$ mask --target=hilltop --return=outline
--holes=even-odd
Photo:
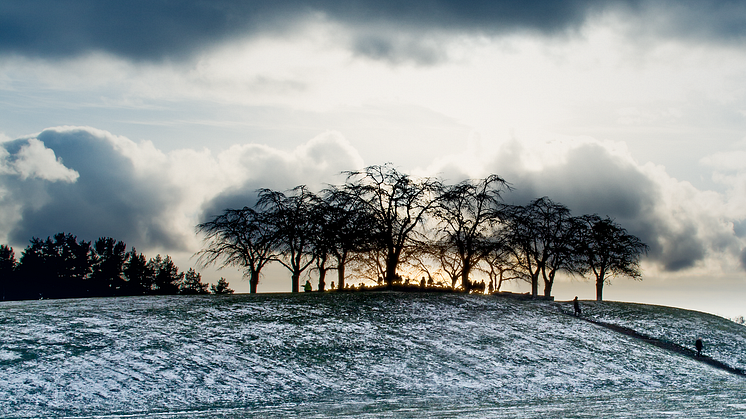
[[[15,417],[167,414],[171,417],[395,416],[400,417],[542,417],[548,408],[567,418],[585,408],[605,417],[648,415],[656,412],[685,411],[688,417],[735,416],[746,414],[746,378],[718,369],[692,358],[565,314],[571,307],[568,302],[528,301],[479,295],[385,292],[381,293],[329,293],[146,297],[14,302],[0,303],[0,401],[0,417]],[[746,327],[709,314],[673,308],[616,302],[582,302],[588,317],[632,328],[652,337],[692,348],[696,336],[704,338],[706,354],[735,368],[746,368]]]

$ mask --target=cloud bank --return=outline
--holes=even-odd
[[[180,150],[164,153],[148,142],[135,143],[129,139],[89,127],[60,127],[47,129],[36,135],[0,144],[0,212],[6,222],[0,224],[1,241],[24,246],[31,237],[46,237],[62,231],[69,232],[87,240],[110,235],[142,250],[151,249],[161,253],[197,250],[198,241],[194,234],[194,226],[205,218],[229,207],[249,206],[255,190],[261,187],[284,189],[303,183],[316,188],[331,174],[362,165],[361,158],[339,133],[326,132],[289,152],[255,144],[237,145],[217,155],[212,155],[210,151]]]
[[[0,53],[49,58],[66,57],[101,51],[138,61],[185,58],[221,42],[266,34],[282,36],[295,32],[309,22],[332,22],[351,31],[347,42],[355,53],[373,58],[397,62],[405,59],[427,64],[439,60],[438,34],[498,35],[519,32],[553,35],[575,32],[591,18],[616,14],[628,23],[632,33],[722,42],[739,42],[746,33],[746,5],[737,1],[698,0],[682,1],[611,0],[603,1],[577,0],[543,0],[519,2],[505,0],[489,1],[432,0],[415,2],[357,0],[342,2],[327,0],[306,1],[288,0],[257,0],[249,2],[234,0],[216,0],[208,2],[151,0],[122,2],[82,0],[60,1],[44,0],[29,2],[11,0],[0,4]]]
[[[524,204],[535,198],[546,196],[569,207],[575,215],[594,214],[611,217],[651,247],[646,260],[648,266],[658,272],[679,272],[687,270],[708,275],[718,272],[735,272],[746,265],[744,233],[737,234],[746,214],[732,203],[741,201],[743,193],[720,194],[715,192],[698,190],[689,183],[672,178],[661,165],[637,163],[622,144],[599,141],[588,138],[571,138],[552,135],[545,139],[519,138],[506,142],[496,151],[491,153],[478,145],[473,145],[463,154],[436,161],[426,172],[440,173],[451,180],[472,177],[477,173],[497,173],[510,182],[515,190],[505,195],[506,202]]]
[[[328,131],[289,151],[258,144],[238,144],[214,156],[210,151],[185,149],[164,153],[148,142],[135,143],[129,139],[89,127],[60,127],[47,129],[38,134],[0,144],[0,212],[6,221],[0,224],[0,237],[10,244],[23,245],[33,236],[45,237],[61,231],[70,232],[90,241],[105,235],[123,240],[143,251],[149,249],[159,253],[199,251],[200,242],[194,233],[194,225],[226,209],[252,205],[257,188],[266,187],[282,190],[304,183],[317,191],[327,183],[342,183],[341,171],[363,167],[363,159],[339,132]],[[595,213],[614,218],[652,248],[645,262],[659,272],[738,270],[744,259],[744,215],[738,207],[730,205],[729,196],[701,190],[670,177],[661,166],[637,164],[621,145],[587,138],[564,138],[547,141],[508,140],[493,152],[486,152],[475,142],[462,155],[446,156],[424,169],[404,169],[414,173],[439,175],[451,182],[495,172],[509,181],[516,189],[505,197],[506,201],[521,204],[545,195],[569,207],[575,215]]]

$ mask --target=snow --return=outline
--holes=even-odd
[[[584,417],[583,412],[610,417],[662,417],[684,413],[689,417],[744,417],[746,380],[651,345],[560,313],[560,303],[523,301],[481,296],[388,293],[316,294],[289,295],[182,296],[12,302],[0,303],[0,417],[288,417],[540,417],[542,412],[557,416]],[[698,333],[705,339],[707,353],[726,362],[743,363],[746,329],[729,321],[700,313],[618,303],[588,305],[588,315],[687,343]]]
[[[585,308],[584,313],[592,318],[630,328],[654,338],[671,342],[694,349],[694,344],[697,338],[702,338],[704,345],[703,353],[736,368],[746,370],[746,327],[721,317],[706,313],[662,306],[612,302],[590,302],[584,304]]]

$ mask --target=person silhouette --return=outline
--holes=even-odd
[[[577,317],[582,315],[582,313],[577,296],[576,295],[573,301],[574,311],[574,315]]]
[[[703,349],[703,343],[701,338],[697,338],[695,343],[695,347],[697,351],[697,356],[701,356],[701,353]]]
[[[304,286],[304,292],[311,292],[312,290],[312,286],[310,282],[310,281],[307,280]]]

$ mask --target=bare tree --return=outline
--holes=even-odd
[[[469,291],[471,287],[469,276],[473,268],[484,258],[488,248],[487,244],[494,225],[500,222],[500,210],[502,203],[501,193],[510,188],[506,181],[494,174],[480,180],[466,180],[455,185],[441,185],[438,198],[434,206],[433,213],[439,224],[439,242],[446,246],[460,261],[460,269],[461,283],[464,290]]]
[[[533,297],[538,295],[538,285],[540,275],[544,281],[544,296],[550,296],[556,273],[562,270],[572,273],[576,272],[577,264],[575,245],[579,232],[577,221],[572,217],[568,208],[552,201],[546,196],[533,201],[525,206],[510,206],[506,212],[509,228],[508,239],[517,262],[517,266],[531,283]]]
[[[580,241],[582,237],[583,226],[579,219],[570,215],[570,210],[559,204],[555,204],[553,213],[549,212],[553,217],[550,230],[550,251],[547,260],[542,269],[542,276],[544,283],[544,296],[547,297],[551,296],[552,287],[557,273],[561,271],[571,275],[582,274],[582,256],[580,252]]]
[[[605,283],[610,283],[610,279],[619,275],[627,276],[637,280],[642,279],[639,263],[641,255],[648,252],[648,246],[635,236],[630,234],[623,228],[608,217],[603,219],[594,214],[581,217],[586,226],[583,237],[581,253],[586,271],[592,272],[596,280],[596,301],[602,301],[603,295],[603,287]]]
[[[487,245],[487,250],[484,256],[483,263],[479,265],[479,269],[486,273],[494,286],[493,291],[500,292],[503,283],[509,281],[526,277],[520,273],[515,255],[504,236],[504,229],[500,229],[495,231]]]
[[[322,229],[323,243],[326,250],[336,261],[337,279],[339,289],[344,289],[345,283],[346,265],[354,255],[371,250],[375,245],[375,237],[370,233],[375,226],[374,219],[360,199],[344,188],[332,186],[323,191],[323,199],[320,204],[320,217]]]
[[[410,257],[410,264],[428,276],[429,280],[434,283],[436,277],[445,277],[450,283],[450,287],[455,290],[461,277],[462,267],[462,261],[454,251],[453,253],[451,244],[440,241],[425,240],[418,243]]]
[[[361,202],[366,212],[372,215],[375,222],[370,233],[377,240],[377,244],[383,252],[381,265],[385,266],[383,278],[388,287],[396,280],[397,271],[407,246],[411,245],[411,240],[416,233],[415,229],[423,223],[426,215],[434,204],[433,196],[436,191],[437,182],[428,178],[416,179],[398,171],[389,164],[381,166],[370,166],[360,171],[350,171],[344,188]]]
[[[314,241],[319,233],[319,228],[314,215],[314,207],[319,199],[304,185],[292,188],[290,195],[268,189],[259,189],[257,207],[267,215],[266,220],[276,233],[277,252],[275,260],[284,266],[291,272],[292,292],[297,293],[300,289],[300,275],[315,262]]]
[[[198,225],[197,230],[206,236],[207,247],[198,253],[198,263],[203,267],[219,263],[221,268],[229,266],[235,266],[244,270],[244,277],[249,277],[250,293],[256,293],[262,268],[276,258],[277,234],[264,215],[251,208],[245,207],[241,209],[228,209],[212,220]]]

